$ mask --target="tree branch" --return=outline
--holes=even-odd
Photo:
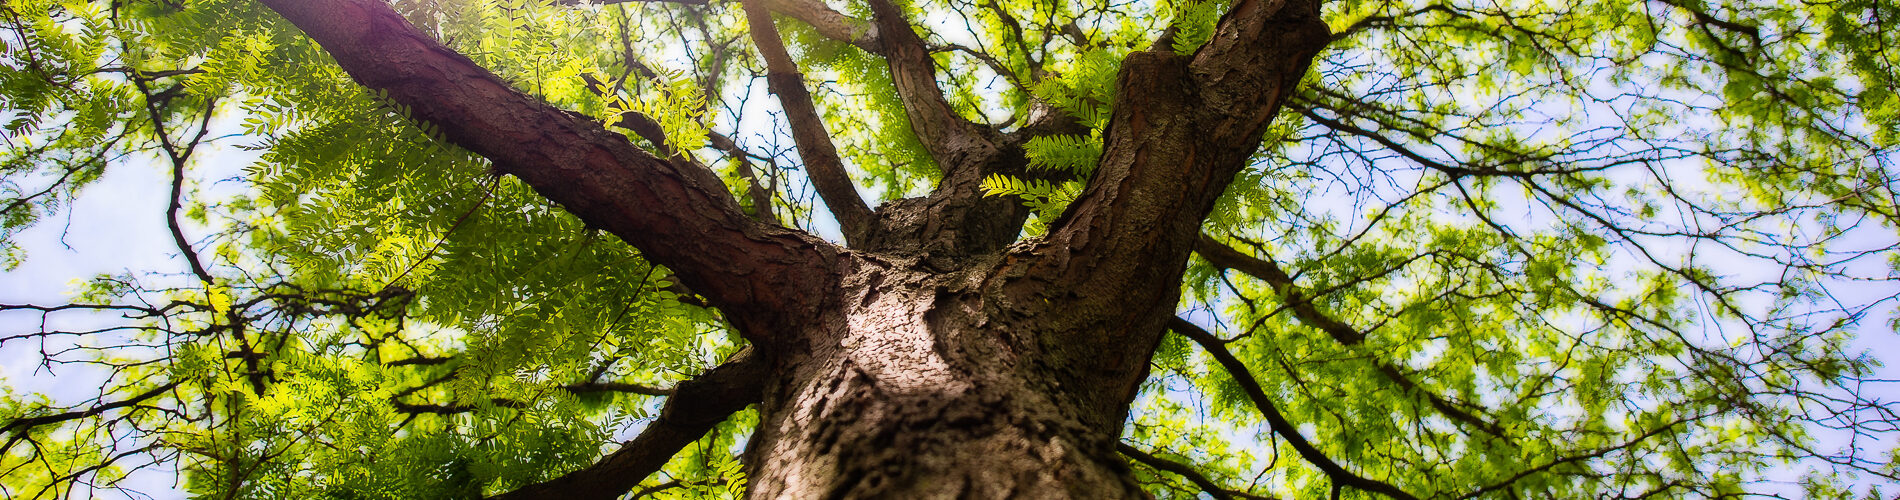
[[[674,3],[686,5],[704,5],[708,4],[708,0],[555,0],[555,4],[572,6],[589,5],[607,5],[627,3],[645,2],[662,3]]]
[[[676,393],[676,389],[670,389],[654,387],[638,384],[619,382],[592,382],[563,385],[562,389],[572,393],[616,392],[654,396],[669,396]]]
[[[1275,0],[1243,0],[1217,25],[1215,39],[1192,59],[1169,50],[1133,52],[1125,58],[1118,76],[1112,114],[1103,135],[1103,153],[1087,187],[1050,229],[1040,264],[1053,279],[1075,282],[1077,289],[1138,291],[1078,307],[1104,316],[1097,321],[1127,325],[1119,316],[1132,309],[1156,312],[1134,331],[1161,335],[1163,320],[1178,302],[1178,282],[1200,226],[1217,199],[1258,150],[1266,127],[1292,92],[1327,39],[1325,23],[1318,18],[1315,2],[1296,0],[1283,7]],[[1232,59],[1208,58],[1208,54],[1222,54]],[[1131,340],[1114,339],[1118,346]]]
[[[35,427],[95,416],[113,410],[133,406],[156,397],[177,387],[180,383],[175,380],[123,400],[103,404],[86,409],[41,416],[17,418],[0,426],[0,436],[10,432],[17,432],[16,437],[9,440],[5,446],[0,448],[0,453],[6,452],[16,440],[30,432]]]
[[[399,401],[391,401],[397,413],[414,415],[421,414],[444,415],[452,415],[466,413],[477,410],[480,406],[468,404],[410,403]],[[521,401],[512,399],[497,398],[489,400],[488,404],[499,408],[526,409],[529,405]]]
[[[810,235],[765,224],[746,216],[712,171],[660,160],[583,116],[560,110],[515,90],[493,74],[428,37],[379,0],[260,0],[314,38],[359,84],[384,92],[414,119],[433,125],[448,141],[490,159],[497,171],[513,175],[595,228],[603,228],[638,248],[649,261],[669,267],[687,285],[727,312],[741,333],[754,340],[767,339],[770,331],[809,322],[820,313],[819,294],[809,293],[833,283],[828,268],[838,260],[838,249]]]
[[[748,347],[729,361],[692,380],[681,383],[665,404],[659,417],[633,439],[623,444],[621,448],[592,465],[556,478],[492,497],[491,500],[570,500],[611,499],[627,493],[645,478],[661,468],[681,449],[695,441],[731,414],[759,401],[767,366],[764,358]]]
[[[1365,335],[1349,326],[1318,311],[1306,294],[1276,262],[1252,257],[1222,243],[1205,234],[1200,234],[1193,250],[1217,268],[1237,270],[1266,282],[1279,294],[1298,319],[1332,336],[1340,343],[1346,345],[1357,345],[1363,342]]]
[[[1216,268],[1237,270],[1268,283],[1282,299],[1284,304],[1302,323],[1324,332],[1342,345],[1354,346],[1363,344],[1366,334],[1322,312],[1315,306],[1309,293],[1297,285],[1290,276],[1275,262],[1250,256],[1214,239],[1210,235],[1201,234],[1194,250]],[[1464,410],[1441,395],[1427,391],[1390,364],[1382,360],[1374,360],[1376,370],[1403,389],[1423,396],[1431,406],[1442,414],[1458,422],[1469,425],[1497,437],[1510,440],[1502,427]]]
[[[840,158],[797,68],[786,49],[763,0],[745,0],[743,4],[752,38],[767,66],[767,81],[771,92],[778,96],[808,175],[829,210],[835,217],[848,245],[856,247],[866,242],[875,226],[874,216],[861,197]]]
[[[138,74],[135,70],[130,79],[144,98],[146,109],[161,148],[165,152],[172,167],[170,196],[166,213],[168,227],[175,244],[185,259],[192,273],[207,285],[212,284],[214,280],[181,228],[180,214],[185,180],[185,167],[196,148],[208,133],[208,123],[215,109],[215,99],[207,99],[198,132],[183,145],[174,144],[163,120],[163,109],[170,98],[153,93],[147,83],[157,77]]]
[[[738,174],[747,181],[748,195],[753,205],[753,218],[772,225],[780,225],[772,209],[771,192],[763,186],[759,185],[752,171],[753,166],[745,151],[727,136],[708,129],[706,135],[708,144],[726,153],[729,157],[739,161]],[[662,126],[648,115],[632,110],[621,110],[609,125],[628,129],[655,146],[659,151],[673,161],[684,161],[698,168],[710,168],[699,162],[690,155],[681,154],[672,148]],[[581,78],[590,92],[600,96],[605,96],[617,91],[589,74],[581,74]],[[628,55],[628,73],[641,66]],[[650,75],[651,71],[641,71]],[[623,43],[628,43],[623,37]]]
[[[1237,496],[1252,500],[1261,499],[1270,500],[1272,498],[1228,490],[1189,465],[1157,457],[1125,443],[1117,442],[1118,452],[1154,469],[1177,474],[1187,479],[1216,500],[1229,500]]]
[[[851,44],[872,53],[882,53],[882,48],[875,25],[868,21],[847,16],[832,9],[819,0],[764,0],[769,8],[774,12],[800,20],[825,37]]]
[[[1213,357],[1236,382],[1267,421],[1271,430],[1285,438],[1301,457],[1318,468],[1338,485],[1381,494],[1391,498],[1403,500],[1418,500],[1414,496],[1388,483],[1359,476],[1345,469],[1325,455],[1300,434],[1297,428],[1280,413],[1244,364],[1228,351],[1222,341],[1197,325],[1178,317],[1171,317],[1169,323],[1170,329],[1194,341]]]
[[[385,363],[385,366],[395,367],[396,366],[408,366],[412,365],[421,366],[429,366],[445,364],[454,359],[453,357],[414,357]]]
[[[1065,120],[1046,118],[1024,127],[1024,133],[1003,135],[990,126],[974,122],[956,113],[938,86],[933,51],[899,8],[887,0],[871,2],[873,21],[847,17],[814,0],[758,0],[775,12],[803,21],[827,37],[843,41],[884,57],[906,115],[905,120],[942,172],[935,191],[925,198],[887,201],[876,209],[866,243],[851,242],[854,248],[869,251],[896,251],[927,256],[941,269],[955,265],[947,261],[1000,248],[1016,240],[1028,212],[1021,204],[1006,198],[985,196],[980,182],[993,173],[1022,176],[1026,161],[1020,151],[1022,142],[1037,133],[1060,128]],[[774,82],[775,92],[784,85]]]
[[[980,156],[979,147],[990,142],[980,131],[982,127],[961,117],[947,101],[937,83],[935,62],[927,46],[911,26],[907,17],[889,0],[867,0],[879,32],[880,44],[892,76],[892,81],[909,118],[912,130],[944,169],[947,177],[954,175],[951,171],[970,161],[960,159],[967,156]]]
[[[1663,433],[1679,425],[1706,417],[1706,415],[1696,415],[1692,417],[1682,417],[1666,423],[1659,427],[1652,429],[1621,444],[1584,453],[1560,457],[1538,466],[1523,470],[1502,481],[1485,486],[1456,498],[1459,500],[1465,500],[1481,496],[1486,493],[1506,488],[1518,481],[1535,474],[1563,465],[1601,457],[1639,444],[1643,441]]]

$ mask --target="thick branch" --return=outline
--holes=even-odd
[[[960,156],[981,152],[976,150],[990,141],[980,131],[982,127],[961,117],[947,101],[937,83],[935,61],[926,45],[897,6],[889,0],[868,0],[880,35],[880,44],[892,76],[893,84],[906,110],[912,129],[949,176],[967,161],[960,161]]]
[[[1169,320],[1169,328],[1201,345],[1236,382],[1267,421],[1272,431],[1282,436],[1304,459],[1318,468],[1338,485],[1381,494],[1394,499],[1417,500],[1414,496],[1388,483],[1359,476],[1345,469],[1311,444],[1285,416],[1281,414],[1245,365],[1227,350],[1223,342],[1199,326],[1175,316]]]
[[[881,53],[881,46],[877,36],[877,31],[872,23],[845,15],[832,9],[819,0],[765,0],[771,11],[802,21],[825,37],[851,44],[872,53]]]
[[[709,145],[724,152],[740,163],[736,170],[748,183],[748,195],[753,206],[753,218],[771,225],[778,225],[777,217],[773,214],[770,190],[758,184],[752,170],[753,166],[745,151],[727,136],[708,129],[706,136]],[[683,154],[673,149],[660,123],[644,113],[631,110],[621,110],[609,125],[628,129],[647,141],[672,161],[681,161],[691,164],[696,168],[708,168],[688,154]],[[605,83],[587,74],[582,74],[581,78],[589,90],[597,95],[604,96],[616,91]],[[629,70],[641,67],[628,56]]]
[[[800,324],[816,316],[822,294],[810,291],[830,287],[829,267],[837,255],[834,247],[806,234],[767,225],[746,216],[712,171],[660,160],[585,117],[563,111],[516,91],[496,76],[423,34],[379,0],[260,0],[316,39],[359,84],[384,92],[415,119],[434,125],[446,140],[490,159],[498,171],[513,175],[592,226],[606,229],[639,249],[649,260],[672,269],[683,282],[729,313],[744,335],[761,340],[770,329]]]
[[[861,197],[840,158],[797,68],[786,49],[767,8],[762,3],[767,0],[744,0],[744,6],[752,38],[766,63],[768,84],[771,91],[778,96],[808,175],[829,210],[835,217],[848,244],[858,246],[864,242],[875,225],[874,216]]]
[[[681,449],[698,439],[734,412],[759,401],[766,370],[764,359],[748,348],[726,363],[694,379],[680,384],[665,404],[659,417],[631,441],[594,464],[551,480],[492,497],[496,500],[525,500],[536,499],[561,500],[611,499],[626,493],[664,465]]]
[[[1153,346],[1161,338],[1179,300],[1181,278],[1200,226],[1221,194],[1247,164],[1260,145],[1265,128],[1327,40],[1326,26],[1313,9],[1261,9],[1259,0],[1243,0],[1223,22],[1218,36],[1238,37],[1246,50],[1232,50],[1235,61],[1203,65],[1169,51],[1132,52],[1124,59],[1117,80],[1112,115],[1103,133],[1104,151],[1087,186],[1042,240],[1015,252],[1026,269],[1006,271],[1023,275],[1025,284],[1005,291],[1025,302],[1062,300],[1066,326],[1050,329],[1045,344],[1068,346],[1062,361],[1076,367],[1078,373],[1112,374],[1127,385],[1104,388],[1100,399],[1125,401],[1136,393],[1141,377],[1129,376],[1147,368],[1150,351],[1129,346]],[[1043,283],[1060,284],[1061,294],[1047,293]],[[1231,34],[1233,23],[1250,27]]]
[[[1089,309],[1115,315],[1131,305],[1160,313],[1153,319],[1155,327],[1176,304],[1177,284],[1200,225],[1221,193],[1257,151],[1267,126],[1327,40],[1326,27],[1310,6],[1281,8],[1268,0],[1240,1],[1220,24],[1215,37],[1223,39],[1204,48],[1202,55],[1217,49],[1233,59],[1186,58],[1169,51],[1134,52],[1125,57],[1118,79],[1112,116],[1104,133],[1104,151],[1089,185],[1052,229],[1047,240],[1054,272],[1073,276],[1064,280],[1088,282],[1085,287],[1106,290],[1151,290],[1149,298],[1123,295],[1113,303],[1092,304]]]
[[[990,126],[973,122],[956,113],[937,84],[936,64],[930,47],[897,6],[888,0],[870,2],[874,22],[847,17],[814,0],[757,0],[772,11],[805,22],[825,36],[847,42],[885,58],[896,91],[905,110],[906,121],[942,172],[935,191],[925,198],[890,201],[877,208],[862,241],[849,241],[854,248],[871,252],[888,251],[925,255],[940,267],[953,267],[948,261],[1001,248],[1015,240],[1028,213],[1020,204],[1007,198],[985,197],[980,182],[992,173],[1021,176],[1026,162],[1019,147],[1029,135],[1006,137]],[[793,90],[791,78],[775,75],[771,82],[791,113],[794,105],[780,89]],[[761,39],[761,48],[772,62],[773,41]],[[844,197],[853,194],[819,184],[821,195],[830,190]],[[797,71],[787,64],[771,72],[779,74]],[[1031,123],[1038,130],[1054,128],[1050,123]],[[831,183],[845,186],[847,177]],[[795,134],[807,128],[794,124]],[[801,154],[807,143],[800,139]]]

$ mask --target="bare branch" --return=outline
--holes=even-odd
[[[130,407],[159,396],[177,387],[181,383],[172,381],[126,399],[103,404],[83,410],[78,410],[43,416],[17,418],[0,427],[0,436],[10,432],[17,432],[22,436],[36,427],[95,416],[117,409]],[[10,440],[7,447],[0,447],[0,452],[6,451],[14,441]]]
[[[1354,346],[1363,344],[1366,334],[1320,311],[1313,302],[1314,295],[1300,287],[1275,261],[1248,256],[1202,233],[1196,244],[1195,251],[1216,268],[1237,270],[1268,283],[1282,299],[1285,305],[1302,323],[1326,333],[1341,345]],[[1403,389],[1423,396],[1432,407],[1451,419],[1472,426],[1496,437],[1510,439],[1501,426],[1472,414],[1441,395],[1425,390],[1394,366],[1382,360],[1375,360],[1376,370]]]
[[[741,163],[738,168],[740,176],[748,182],[748,194],[755,209],[754,217],[778,225],[778,219],[774,212],[772,199],[775,192],[776,177],[770,185],[762,185],[753,170],[754,166],[749,153],[739,146],[736,142],[726,135],[708,130],[709,144],[722,151],[729,157]]]
[[[1663,425],[1636,436],[1621,444],[1578,454],[1560,457],[1538,466],[1526,469],[1502,481],[1485,486],[1456,498],[1460,500],[1475,498],[1489,492],[1505,488],[1518,481],[1535,474],[1546,471],[1558,466],[1602,457],[1610,453],[1629,448],[1680,425],[1706,417],[1706,415],[1694,415],[1683,417],[1667,422]]]
[[[1248,368],[1227,349],[1221,340],[1197,325],[1175,316],[1168,323],[1170,329],[1194,341],[1213,357],[1236,382],[1267,421],[1272,431],[1282,436],[1304,459],[1318,468],[1338,485],[1381,494],[1391,498],[1403,500],[1418,500],[1414,496],[1388,483],[1360,476],[1349,471],[1322,453],[1301,434],[1296,426],[1286,419],[1268,397]]]
[[[209,284],[214,281],[181,228],[180,215],[185,178],[184,173],[185,167],[196,148],[209,132],[208,124],[215,108],[215,99],[206,99],[202,120],[195,135],[182,145],[174,143],[164,122],[163,109],[169,99],[153,92],[148,83],[153,78],[134,72],[130,79],[144,98],[146,110],[162,150],[171,164],[172,177],[169,203],[166,212],[168,225],[175,244],[187,262],[191,271],[204,283]]]

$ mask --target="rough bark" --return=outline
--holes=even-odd
[[[762,405],[762,423],[748,449],[752,498],[1144,498],[1114,447],[1122,422],[1121,405],[1089,405],[1075,399],[1089,388],[1071,386],[1067,367],[1052,364],[1037,329],[1020,326],[1047,318],[1021,316],[1020,305],[1007,303],[995,278],[1003,259],[994,256],[958,272],[938,273],[916,260],[862,259],[845,280],[846,305],[827,330],[813,334],[807,349],[784,359]]]
[[[1021,205],[1005,198],[984,196],[978,184],[990,173],[1019,173],[1027,163],[1020,150],[1020,144],[991,128],[972,121],[956,113],[938,86],[935,62],[926,43],[896,5],[888,0],[869,0],[878,36],[874,52],[885,58],[910,127],[943,172],[936,189],[930,196],[887,203],[877,211],[880,234],[864,250],[922,255],[934,268],[947,269],[964,257],[995,251],[1015,240],[1028,213]]]
[[[1019,303],[1057,303],[1077,317],[1062,324],[1043,326],[1044,344],[1054,346],[1049,363],[1071,367],[1071,387],[1102,380],[1122,384],[1079,396],[1089,404],[1126,406],[1142,379],[1127,374],[1145,373],[1150,356],[1176,306],[1187,257],[1198,238],[1199,226],[1215,202],[1258,147],[1266,127],[1329,37],[1314,2],[1285,3],[1268,0],[1248,0],[1237,3],[1218,24],[1212,40],[1190,57],[1167,51],[1136,52],[1124,59],[1109,127],[1104,133],[1104,153],[1088,186],[1043,240],[1021,253],[1004,291]]]

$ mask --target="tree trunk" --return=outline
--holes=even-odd
[[[872,0],[884,42],[880,42],[915,130],[947,173],[936,193],[919,200],[897,200],[855,224],[864,244],[849,249],[747,217],[711,170],[658,159],[600,125],[517,92],[498,77],[425,35],[379,0],[261,0],[317,40],[360,83],[385,93],[449,140],[483,156],[586,222],[619,236],[718,308],[764,360],[761,422],[747,451],[750,495],[756,498],[1145,498],[1114,446],[1180,292],[1180,279],[1203,217],[1260,144],[1262,133],[1329,36],[1314,1],[1236,0],[1209,40],[1191,56],[1163,50],[1131,53],[1124,62],[1102,156],[1085,190],[1043,238],[1013,244],[1024,211],[976,188],[982,177],[1021,169],[1020,137],[982,128],[955,115],[934,86],[934,62],[893,3]],[[599,492],[623,491],[652,471],[613,474],[584,470],[534,491],[575,491],[558,485],[593,484]],[[744,402],[727,399],[677,412],[681,429],[697,429],[713,414]],[[659,463],[675,449],[662,446],[613,456],[600,471],[622,463]]]
[[[1144,363],[1107,378],[1101,369],[1067,363],[1025,323],[1062,324],[1062,311],[1020,306],[1001,294],[1003,258],[981,260],[956,273],[931,273],[912,261],[891,262],[864,256],[841,280],[839,312],[801,346],[785,346],[761,408],[761,422],[747,453],[752,498],[1146,498],[1115,449],[1132,389],[1146,376]],[[1155,343],[1132,347],[1144,361]]]

